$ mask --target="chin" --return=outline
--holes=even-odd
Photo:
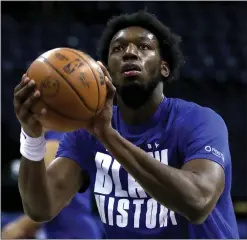
[[[143,84],[144,83],[137,80],[132,80],[134,81],[124,83],[122,87],[134,87],[141,88],[145,88],[145,85]]]
[[[123,86],[116,88],[117,93],[119,94],[121,98],[125,105],[133,109],[137,109],[141,107],[148,99],[151,93],[150,93],[146,87],[146,86],[139,82],[132,82]]]

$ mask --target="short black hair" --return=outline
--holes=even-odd
[[[168,62],[171,71],[170,75],[166,80],[170,82],[176,80],[179,76],[181,66],[184,64],[184,58],[180,48],[181,37],[171,32],[170,28],[161,23],[156,17],[155,15],[149,13],[145,10],[143,10],[130,14],[122,14],[109,20],[105,29],[99,41],[97,52],[100,61],[107,65],[108,59],[108,54],[110,43],[113,37],[118,31],[127,27],[134,26],[139,26],[144,28],[148,30],[154,34],[158,40],[160,47],[161,54],[162,58]]]

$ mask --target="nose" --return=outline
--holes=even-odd
[[[138,58],[138,51],[137,47],[133,44],[129,44],[125,51],[123,55],[123,59],[124,61],[133,60],[137,60]]]

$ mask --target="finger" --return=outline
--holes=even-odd
[[[32,107],[36,104],[40,97],[40,94],[38,90],[33,94],[33,95],[28,98],[27,99],[21,106],[18,114],[20,119],[23,121],[24,121],[32,115],[31,110]]]
[[[27,91],[29,90],[25,90],[24,92],[21,92],[25,89],[31,89],[36,85],[34,80],[29,80],[31,79],[27,78],[23,81],[23,83],[18,85],[19,89],[18,87],[18,91],[15,91],[15,95],[18,96],[23,93],[24,93],[25,95],[25,91],[29,92]]]
[[[109,78],[107,77],[105,77],[105,80],[107,85],[108,91],[111,90],[109,91],[115,93],[116,89]]]
[[[21,82],[23,82],[26,77],[27,77],[25,72],[22,76]]]
[[[29,82],[29,84],[25,86],[16,93],[15,92],[14,99],[14,104],[15,112],[18,113],[24,101],[34,93],[34,87],[33,83]]]
[[[30,80],[26,75],[27,74],[23,74],[22,79],[20,83],[20,84],[17,85],[14,90],[14,93],[18,92],[21,88],[27,84]]]
[[[116,89],[113,85],[112,82],[107,78],[109,77],[104,78],[106,79],[107,91],[107,100],[110,100],[110,102],[114,100],[113,99],[115,95]]]
[[[104,65],[99,61],[96,62],[100,65],[100,66],[105,76],[107,76],[111,81],[111,77],[108,71]]]
[[[35,80],[30,80],[32,81],[29,81],[27,85],[23,86],[19,91],[15,93],[14,98],[16,101],[20,101],[21,102],[25,101],[26,98],[30,96],[29,95],[34,91],[34,88],[36,85],[34,81]]]

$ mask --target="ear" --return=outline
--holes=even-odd
[[[170,73],[170,69],[168,63],[166,61],[162,61],[161,64],[161,72],[162,76],[166,77],[165,78],[169,77]]]

